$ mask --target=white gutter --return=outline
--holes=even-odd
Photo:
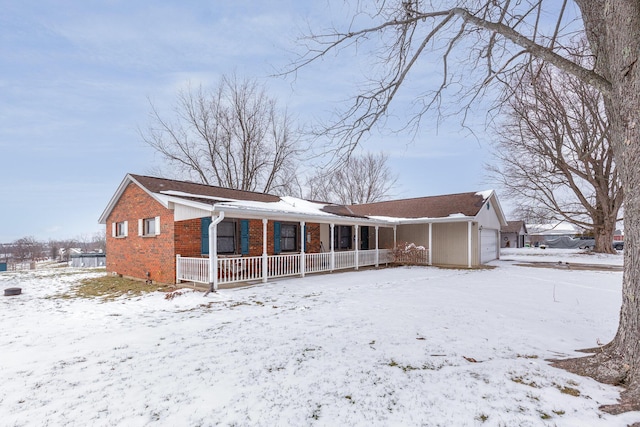
[[[210,289],[205,295],[205,296],[210,292],[216,292],[218,288],[217,255],[217,226],[224,218],[224,211],[221,211],[216,219],[212,214],[212,221],[208,227],[209,243],[209,279]]]

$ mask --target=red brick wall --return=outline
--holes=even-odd
[[[146,279],[149,271],[151,280],[162,283],[175,283],[175,258],[176,254],[186,257],[201,257],[201,219],[196,219],[174,222],[173,212],[165,208],[134,183],[130,183],[107,219],[107,271],[135,278]],[[263,251],[263,221],[259,220],[249,220],[249,256],[261,256]],[[138,220],[160,216],[160,235],[147,237],[138,235]],[[309,237],[306,252],[320,252],[320,225],[309,223],[306,230]],[[128,221],[128,237],[112,237],[112,223]],[[267,224],[267,254],[274,254],[274,222],[270,220]]]
[[[262,220],[250,220],[249,225],[249,256],[258,256],[262,255],[263,249],[263,225]],[[306,224],[306,232],[311,235],[311,239],[307,243],[306,252],[311,253],[320,252],[320,228],[319,224],[310,224]],[[270,255],[274,254],[274,221],[268,221],[267,226],[267,253]]]
[[[201,218],[196,219],[181,221],[175,223],[175,253],[185,257],[201,257]]]
[[[107,261],[107,271],[135,278],[146,279],[146,272],[150,272],[150,279],[155,282],[166,283],[175,283],[174,227],[173,212],[165,208],[134,183],[130,183],[127,187],[111,213],[107,219],[106,229],[107,239],[106,245]],[[150,218],[160,216],[160,235],[147,237],[138,236],[138,219]],[[128,237],[112,237],[112,223],[128,220]]]
[[[175,247],[176,253],[186,257],[201,257],[201,219],[192,220],[176,222],[175,227]],[[249,254],[246,256],[261,256],[263,252],[263,223],[261,219],[251,219],[249,222]],[[307,233],[311,235],[311,241],[307,243],[307,252],[320,252],[320,228],[318,224],[307,224]],[[267,253],[271,255],[274,254],[274,230],[273,221],[268,221],[267,226]],[[238,233],[238,250],[240,250],[240,239]]]
[[[321,248],[320,229],[320,225],[315,223],[306,224],[306,229],[307,235],[310,235],[310,241],[307,242],[306,252],[311,253],[319,253]]]

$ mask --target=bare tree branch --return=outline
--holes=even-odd
[[[265,89],[252,80],[224,76],[216,88],[207,92],[202,86],[196,90],[189,88],[178,93],[173,120],[166,120],[151,103],[151,123],[145,131],[140,133],[143,141],[156,150],[179,177],[185,177],[207,184],[245,190],[279,193],[289,193],[290,184],[295,185],[295,176],[301,151],[299,145],[299,136],[287,111],[279,109],[275,100],[267,96]]]
[[[334,167],[329,172],[320,170],[307,179],[308,197],[310,199],[349,205],[356,204],[370,203],[388,199],[397,179],[392,173],[387,165],[388,156],[382,153],[377,154],[367,153],[361,156],[352,156],[346,161],[342,162]]]
[[[566,221],[593,232],[596,239],[595,251],[614,253],[611,245],[623,199],[623,191],[613,159],[613,150],[609,140],[609,125],[604,109],[603,97],[597,90],[573,76],[558,72],[549,65],[542,63],[517,79],[528,82],[514,91],[508,90],[504,92],[503,112],[506,117],[496,130],[499,136],[494,145],[493,155],[499,164],[488,167],[507,195],[518,201],[520,213],[529,212],[547,220]],[[574,58],[579,63],[586,55]],[[588,48],[582,43],[583,52]]]

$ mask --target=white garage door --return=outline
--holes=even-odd
[[[481,229],[481,263],[483,264],[498,258],[498,231],[491,229]]]

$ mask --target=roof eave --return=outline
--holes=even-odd
[[[98,223],[101,224],[106,224],[107,219],[113,210],[115,206],[126,189],[129,183],[133,183],[137,185],[150,196],[155,200],[166,208],[169,208],[168,203],[166,199],[159,197],[159,195],[150,191],[143,185],[134,178],[131,174],[127,174],[110,200],[107,206],[99,218]]]

